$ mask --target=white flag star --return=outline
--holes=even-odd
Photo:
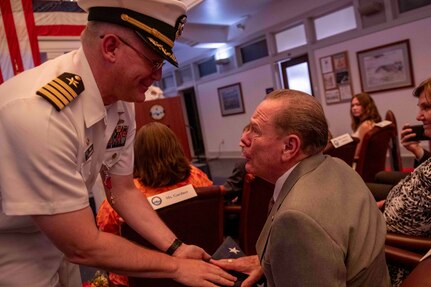
[[[239,250],[235,247],[231,248],[229,248],[229,253],[232,253],[237,254],[241,251]]]

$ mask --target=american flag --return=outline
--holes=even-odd
[[[41,60],[38,44],[38,36],[79,36],[85,25],[87,15],[79,7],[76,2],[68,1],[19,0],[0,0],[0,15],[3,25],[0,24],[0,84],[17,74],[40,64]]]

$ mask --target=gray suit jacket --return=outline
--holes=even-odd
[[[375,201],[362,179],[353,169],[339,159],[319,154],[303,160],[297,165],[284,184],[264,226],[256,245],[257,251],[269,286],[290,286],[294,287],[313,286],[325,287],[348,286],[357,286],[371,287],[391,286],[385,259],[384,248],[386,230],[384,218],[378,209]]]

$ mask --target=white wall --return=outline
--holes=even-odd
[[[261,102],[265,95],[265,89],[273,86],[272,70],[270,65],[266,65],[214,81],[204,83],[197,86],[197,98],[202,130],[206,149],[206,155],[210,158],[219,157],[240,157],[239,140],[244,126],[249,122],[250,118],[258,104]],[[237,83],[241,83],[243,98],[246,113],[222,117],[221,114],[217,88]],[[223,139],[225,144],[220,144]]]
[[[273,79],[273,71],[271,65],[265,65],[257,68],[212,81],[197,85],[197,94],[203,134],[207,156],[211,158],[219,156],[224,157],[240,157],[240,151],[238,144],[242,129],[248,122],[256,107],[264,97],[266,88],[275,87]],[[319,58],[344,51],[348,51],[353,93],[361,93],[361,87],[356,55],[356,52],[406,39],[410,40],[411,55],[414,81],[415,85],[431,76],[431,37],[429,37],[429,30],[431,26],[431,17],[418,21],[409,23],[323,48],[314,50],[315,67],[320,70],[313,74],[318,76],[318,87],[314,89],[317,97],[321,100],[332,134],[336,136],[347,132],[351,133],[349,111],[351,103],[345,103],[326,105],[323,94],[323,88]],[[416,124],[417,100],[411,95],[413,87],[405,88],[372,94],[382,116],[391,108],[397,118],[399,133],[404,123]],[[232,116],[222,117],[218,97],[217,88],[241,82],[246,113]],[[402,148],[402,156],[412,157],[409,152]],[[223,139],[225,144],[220,144]]]
[[[361,92],[361,88],[359,72],[357,63],[356,52],[375,47],[406,39],[410,40],[411,55],[414,81],[415,85],[419,84],[423,80],[431,76],[431,56],[430,52],[431,40],[429,36],[429,30],[431,26],[431,18],[427,18],[419,21],[414,22],[371,34],[335,45],[316,50],[314,54],[316,63],[315,65],[320,69],[319,58],[344,51],[348,51],[349,61],[354,94]],[[411,95],[413,87],[406,88],[371,94],[377,105],[382,118],[389,108],[393,111],[397,119],[399,132],[405,123],[415,124],[417,122],[415,118],[417,113],[417,99]],[[347,132],[351,132],[349,111],[350,103],[346,103],[326,105],[323,94],[323,86],[322,81],[321,72],[319,69],[319,95],[329,123],[330,129],[334,136]],[[409,152],[403,148],[402,153],[403,156],[412,156]]]
[[[281,1],[268,1],[257,14],[245,19],[242,23],[244,24],[245,28],[244,30],[240,30],[234,25],[229,26],[229,32],[228,39],[231,40],[238,37],[241,38],[253,37],[253,35],[270,27],[281,23],[289,19],[294,19],[308,12],[312,9],[317,6],[320,13],[325,13],[326,8],[331,9],[341,6],[350,4],[350,1],[342,0],[303,0],[299,1],[291,0],[285,0]]]

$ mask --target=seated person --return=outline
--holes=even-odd
[[[416,135],[412,133],[411,125],[404,125],[401,134],[401,142],[404,147],[409,151],[415,155],[415,162],[414,167],[418,166],[429,158],[431,157],[431,152],[424,149],[418,141],[411,141],[410,139]],[[422,121],[424,124],[424,128],[431,123],[427,119],[427,114],[431,108],[431,103],[427,102],[429,101],[420,102],[420,97],[422,93],[427,93],[431,86],[431,77],[424,81],[414,90],[413,95],[419,99],[419,112],[416,117],[417,121]],[[429,137],[431,134],[429,131],[424,134]],[[428,130],[430,129],[428,126]]]
[[[244,156],[247,160],[246,171],[275,184],[272,196],[274,204],[256,244],[257,255],[232,259],[210,260],[215,264],[225,269],[238,271],[250,275],[241,286],[250,286],[265,274],[268,286],[377,286],[384,287],[389,286],[390,282],[385,257],[384,246],[386,230],[384,218],[375,205],[375,201],[362,179],[355,171],[340,160],[322,154],[328,138],[328,127],[322,107],[315,98],[305,93],[293,90],[276,90],[266,96],[253,113],[250,130],[243,134],[241,141]]]
[[[244,182],[244,180],[247,175],[245,168],[246,160],[244,159],[239,159],[235,164],[232,174],[228,177],[223,185],[225,202],[225,205],[235,206],[236,207],[241,205],[242,201],[242,197]],[[224,229],[224,235],[234,237],[232,238],[237,238],[239,234],[240,224],[240,209],[235,209],[231,212],[225,212]]]
[[[244,179],[246,175],[245,165],[246,161],[245,159],[239,159],[235,164],[232,173],[226,180],[223,186],[225,193],[225,197],[228,201],[227,204],[236,203],[241,203],[241,199],[244,182]]]
[[[228,201],[228,203],[241,203],[242,193],[244,183],[244,179],[246,175],[245,165],[246,161],[245,159],[241,159],[235,163],[234,168],[231,175],[227,178],[223,186],[225,193],[225,197]],[[243,129],[242,133],[244,134],[249,129],[250,125],[248,123]]]
[[[429,200],[431,196],[431,160],[429,157],[411,173],[391,189],[385,201],[384,208],[384,215],[387,226],[387,231],[397,233],[408,235],[431,237],[431,201]],[[418,103],[419,111],[417,119],[424,123],[425,131],[425,136],[431,136],[431,125],[427,124],[431,122],[431,78],[421,83],[414,91],[413,95],[418,98]],[[398,286],[407,274],[406,270],[390,266],[390,271],[394,286]],[[404,138],[407,143],[408,136],[404,135]]]
[[[232,172],[223,185],[225,202],[226,205],[240,205],[242,200],[242,196],[244,183],[244,180],[247,174],[245,169],[246,159],[239,159],[235,164]],[[224,234],[231,236],[235,238],[238,236],[240,218],[238,212],[232,212],[230,213],[225,213],[225,223],[224,227],[225,229]],[[243,130],[243,133],[249,129],[249,125],[246,125]]]
[[[134,147],[135,154],[134,167],[134,182],[137,188],[148,197],[189,184],[191,184],[195,187],[211,186],[213,183],[204,172],[192,165],[186,157],[180,143],[175,135],[170,128],[163,124],[156,122],[152,122],[141,127],[136,136]],[[119,235],[122,219],[105,199],[98,212],[96,220],[100,230]],[[109,279],[113,286],[128,286],[127,277],[111,273],[109,273]]]
[[[366,133],[373,128],[375,123],[379,122],[382,120],[374,101],[370,95],[366,93],[360,93],[353,96],[351,102],[351,107],[350,111],[351,119],[351,127],[353,132],[352,136],[359,138],[359,142],[356,148],[355,159],[357,159],[359,155],[360,150],[362,141]]]

